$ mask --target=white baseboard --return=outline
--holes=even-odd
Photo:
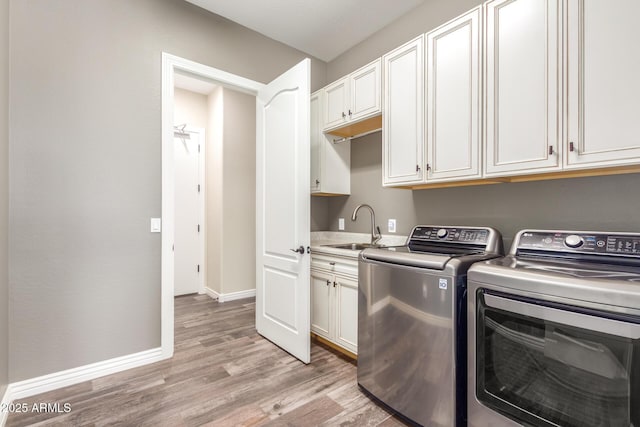
[[[161,347],[148,350],[124,356],[42,376],[9,384],[3,400],[9,402],[90,380],[107,375],[156,362],[164,359]]]
[[[229,293],[223,294],[225,293],[219,293],[205,286],[205,293],[211,297],[211,298],[216,299],[221,303],[227,302],[240,299],[255,297],[256,293],[255,289],[240,291]]]
[[[214,299],[218,300],[220,294],[217,292],[207,287],[205,287],[205,294],[209,296],[213,299]]]

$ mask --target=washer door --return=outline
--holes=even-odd
[[[640,425],[640,319],[632,317],[573,307],[484,290],[477,293],[476,356],[476,397],[483,404],[511,419],[522,423],[543,426],[621,426]]]

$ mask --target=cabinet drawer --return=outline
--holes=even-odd
[[[319,269],[349,276],[357,277],[358,271],[358,264],[357,259],[349,259],[326,256],[317,256],[313,255],[311,259],[311,269]]]

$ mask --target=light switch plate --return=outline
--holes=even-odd
[[[338,228],[341,232],[342,231],[345,229],[345,222],[344,218],[339,218],[338,222]]]
[[[396,219],[388,219],[388,232],[391,233],[395,233],[396,231]]]
[[[155,233],[160,233],[161,231],[161,218],[151,218],[150,221],[150,232]]]

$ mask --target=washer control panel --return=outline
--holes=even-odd
[[[416,226],[411,235],[410,240],[426,241],[433,242],[456,242],[468,244],[486,244],[488,239],[489,233],[489,229],[475,228],[441,227],[434,226]]]
[[[636,256],[640,257],[640,234],[614,234],[591,232],[569,232],[547,231],[529,231],[525,230],[519,234],[519,239],[517,243],[517,249],[538,250],[546,250],[556,252],[590,253],[591,254],[614,255]]]

